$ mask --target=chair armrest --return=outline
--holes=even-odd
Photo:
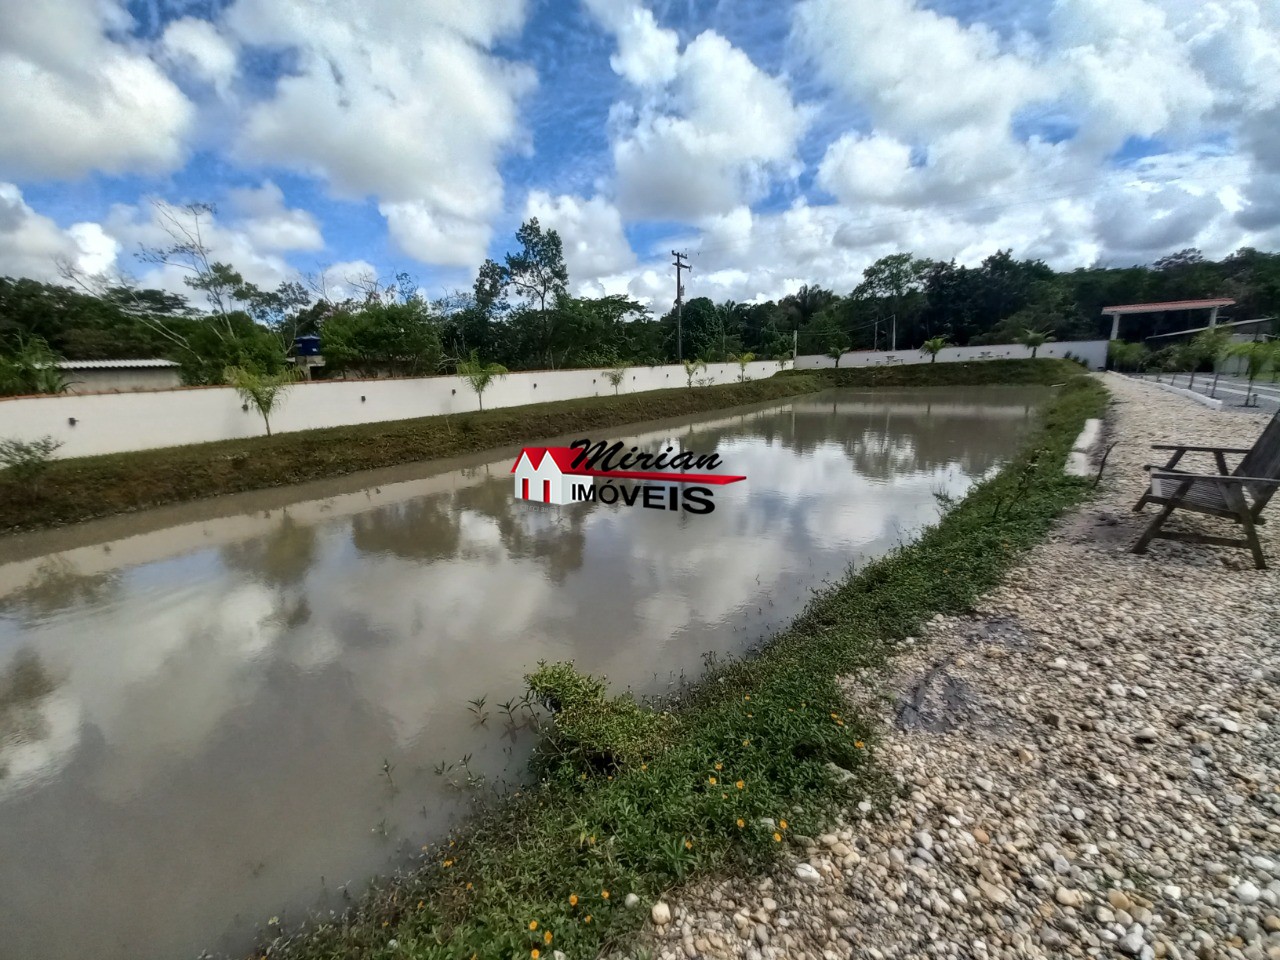
[[[1213,474],[1190,474],[1173,471],[1161,470],[1154,470],[1151,474],[1152,478],[1167,479],[1173,481],[1215,481],[1221,483],[1240,484],[1247,483],[1259,485],[1267,485],[1280,486],[1280,478],[1264,478],[1232,476]]]
[[[1187,445],[1153,444],[1150,447],[1154,450],[1167,450],[1189,452],[1226,453],[1237,454],[1246,454],[1252,451],[1248,448],[1233,448]]]

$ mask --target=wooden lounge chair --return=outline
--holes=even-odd
[[[1250,550],[1257,568],[1264,569],[1266,564],[1255,527],[1263,522],[1260,515],[1280,483],[1280,415],[1279,411],[1270,421],[1253,447],[1248,449],[1186,445],[1153,445],[1153,449],[1174,452],[1164,467],[1150,467],[1150,487],[1133,508],[1136,513],[1152,502],[1163,507],[1132,548],[1133,553],[1144,554],[1153,538],[1245,548]],[[1190,532],[1164,531],[1163,526],[1173,512],[1180,509],[1231,520],[1242,525],[1243,540]],[[1176,468],[1186,453],[1211,453],[1218,472],[1195,474]],[[1240,455],[1242,459],[1233,471],[1228,469],[1226,455]]]

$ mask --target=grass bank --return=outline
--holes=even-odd
[[[548,958],[559,948],[572,958],[590,957],[638,929],[648,910],[625,908],[626,894],[635,893],[647,904],[665,889],[696,874],[758,870],[797,833],[812,834],[835,806],[886,790],[890,782],[876,761],[876,731],[864,718],[848,712],[835,678],[858,669],[882,669],[898,642],[936,613],[961,613],[998,582],[1020,555],[1043,537],[1055,517],[1086,495],[1088,483],[1063,476],[1062,465],[1085,420],[1103,413],[1106,392],[1095,380],[1074,376],[1054,395],[1023,451],[1005,470],[980,486],[919,539],[855,572],[820,597],[757,658],[712,666],[707,676],[667,711],[649,710],[624,697],[610,698],[602,685],[562,664],[544,666],[529,679],[532,697],[551,706],[542,748],[535,759],[536,782],[439,845],[426,848],[415,871],[376,887],[346,919],[293,932],[274,927],[262,953],[293,960],[348,958]]]
[[[584,435],[600,429],[763,402],[811,392],[823,386],[821,378],[802,377],[769,379],[692,389],[681,388],[552,402],[468,413],[281,434],[245,439],[55,461],[41,476],[34,490],[20,486],[0,472],[0,532],[55,526],[157,506],[344,475],[359,471],[456,456],[581,431]]]
[[[850,380],[848,385],[922,386],[967,383],[1050,383],[1080,371],[1078,366],[1060,360],[1014,360],[979,363],[902,366],[883,370],[790,372],[762,380],[692,389],[681,388],[570,400],[471,413],[281,434],[273,436],[55,461],[31,488],[0,473],[0,533],[62,525],[169,504],[344,475],[358,471],[455,456],[577,432],[585,433],[639,422],[689,415],[790,397],[846,383],[846,374],[893,374],[891,380]]]
[[[1081,373],[1083,367],[1071,361],[1051,358],[1038,358],[916,364],[900,364],[878,367],[825,368],[821,370],[789,371],[779,374],[779,378],[820,375],[829,386],[857,388],[862,387],[966,386],[981,385],[1024,385],[1062,382]]]

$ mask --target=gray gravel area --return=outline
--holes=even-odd
[[[845,811],[817,838],[793,838],[787,856],[764,877],[699,882],[646,905],[652,920],[629,956],[683,958],[1154,957],[1253,960],[1280,955],[1280,572],[1254,570],[1245,551],[1157,542],[1145,558],[1126,552],[1145,521],[1128,510],[1141,494],[1150,443],[1183,440],[1249,446],[1261,427],[1258,418],[1209,409],[1130,379],[1107,378],[1113,397],[1108,426],[1114,447],[1098,497],[1069,519],[968,616],[935,618],[886,674],[844,678],[851,701],[879,712],[887,730],[880,751],[902,786],[902,797],[883,810],[865,803]],[[1280,564],[1280,518],[1262,532],[1268,557]]]

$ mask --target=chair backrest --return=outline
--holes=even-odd
[[[1280,479],[1280,410],[1271,419],[1249,452],[1243,458],[1234,472],[1235,475],[1272,479]],[[1250,486],[1250,491],[1253,496],[1264,500],[1269,499],[1274,488],[1269,487],[1255,488]]]

